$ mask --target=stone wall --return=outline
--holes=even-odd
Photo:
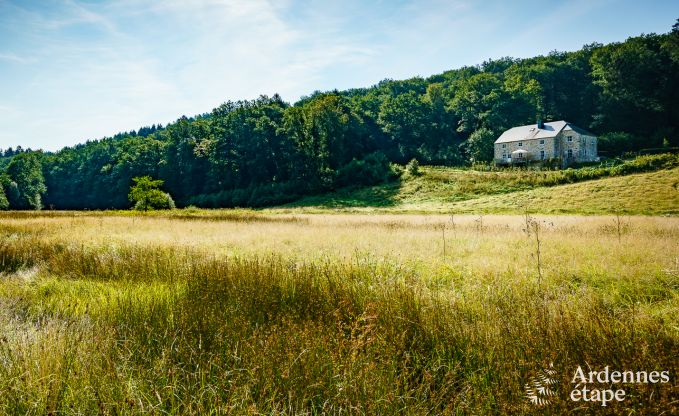
[[[584,135],[572,130],[560,132],[558,136],[561,147],[560,157],[568,164],[576,162],[585,162],[596,161],[598,157],[597,152],[597,138],[594,136]],[[569,154],[569,150],[572,152]]]
[[[583,135],[573,130],[561,131],[557,136],[551,138],[537,139],[533,139],[506,143],[494,144],[494,159],[496,164],[507,164],[511,163],[510,156],[512,152],[521,149],[528,151],[526,158],[529,161],[547,160],[557,158],[563,160],[565,165],[578,162],[586,162],[598,160],[597,149],[597,139],[595,136]]]
[[[496,163],[508,163],[508,158],[511,153],[517,150],[522,149],[528,151],[528,159],[533,161],[542,159],[546,160],[552,158],[559,157],[557,153],[557,138],[546,138],[542,139],[533,139],[516,142],[504,143],[495,145],[495,152],[494,156]],[[544,151],[544,155],[540,153]]]

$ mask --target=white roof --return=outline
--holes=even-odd
[[[555,137],[561,130],[575,130],[582,134],[595,136],[593,134],[578,128],[563,120],[558,121],[548,122],[544,123],[544,128],[537,128],[537,124],[526,125],[512,128],[504,132],[495,142],[495,144],[513,142],[525,140],[549,138]]]

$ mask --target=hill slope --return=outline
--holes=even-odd
[[[616,212],[643,215],[679,215],[679,168],[668,169],[652,172],[605,178],[557,186],[545,186],[553,172],[527,172],[513,171],[491,172],[468,171],[448,168],[424,168],[421,176],[385,185],[353,190],[343,190],[321,196],[307,198],[285,207],[298,211],[324,211],[330,209],[345,211],[428,212],[482,213],[521,213],[527,205],[532,212],[582,214],[608,214]]]

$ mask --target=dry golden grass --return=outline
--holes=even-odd
[[[506,271],[521,273],[534,270],[532,255],[534,243],[525,233],[525,216],[485,215],[315,215],[309,214],[281,215],[261,214],[263,218],[275,217],[279,221],[187,221],[158,217],[84,216],[57,218],[34,217],[2,221],[6,225],[37,234],[46,242],[91,245],[104,248],[129,244],[192,248],[218,255],[258,255],[277,254],[300,260],[327,257],[340,260],[363,256],[417,265],[425,269],[460,266],[472,273],[487,274],[500,274]],[[619,243],[613,216],[532,216],[542,224],[542,247],[547,272],[555,275],[585,271],[589,273],[615,269],[617,275],[628,276],[670,267],[679,254],[674,244],[679,238],[679,218],[645,217],[620,217],[624,225],[622,239]],[[443,256],[443,241],[445,225],[446,257]],[[629,259],[644,259],[637,262]]]
[[[2,214],[0,224],[0,327],[5,335],[0,345],[0,411],[10,414],[108,414],[345,413],[474,414],[568,412],[576,407],[567,399],[569,378],[577,365],[679,371],[679,218],[589,216],[531,216],[477,215],[324,215],[260,213],[249,211],[214,211],[149,215],[62,213]],[[611,414],[679,412],[679,393],[675,375],[671,386],[632,386],[627,401],[605,409]],[[523,386],[531,374],[553,360],[562,384],[558,401],[547,408],[534,408],[525,400]],[[602,410],[590,404],[589,412]]]

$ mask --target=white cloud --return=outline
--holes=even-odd
[[[280,93],[289,102],[313,91],[367,86],[384,78],[404,78],[416,75],[425,76],[467,64],[477,64],[490,57],[540,53],[536,46],[548,44],[561,49],[551,23],[557,20],[564,34],[583,18],[595,18],[593,11],[614,0],[583,0],[549,8],[541,18],[534,18],[526,4],[461,0],[345,0],[341,2],[322,0],[133,0],[100,1],[57,0],[43,3],[0,0],[0,87],[2,103],[14,110],[12,118],[0,107],[0,148],[11,139],[50,149],[158,122],[166,123],[180,116],[207,112],[226,100],[250,99],[262,94]]]
[[[290,101],[324,85],[323,70],[340,65],[361,65],[375,55],[373,50],[342,34],[341,21],[333,18],[322,19],[320,14],[312,21],[296,26],[282,17],[290,11],[291,3],[260,0],[215,0],[147,2],[128,0],[100,5],[66,0],[57,11],[20,10],[33,39],[33,52],[39,59],[41,65],[34,65],[27,81],[16,88],[23,107],[31,109],[31,120],[24,120],[22,132],[49,149],[158,122],[170,122],[183,114],[190,115],[211,110],[225,100],[248,99],[264,94],[279,93]],[[94,41],[85,35],[93,29],[99,35]],[[80,38],[74,41],[72,31],[78,31]]]
[[[24,64],[30,62],[31,60],[27,58],[19,56],[15,54],[11,53],[0,53],[0,61],[14,62],[15,63]]]

